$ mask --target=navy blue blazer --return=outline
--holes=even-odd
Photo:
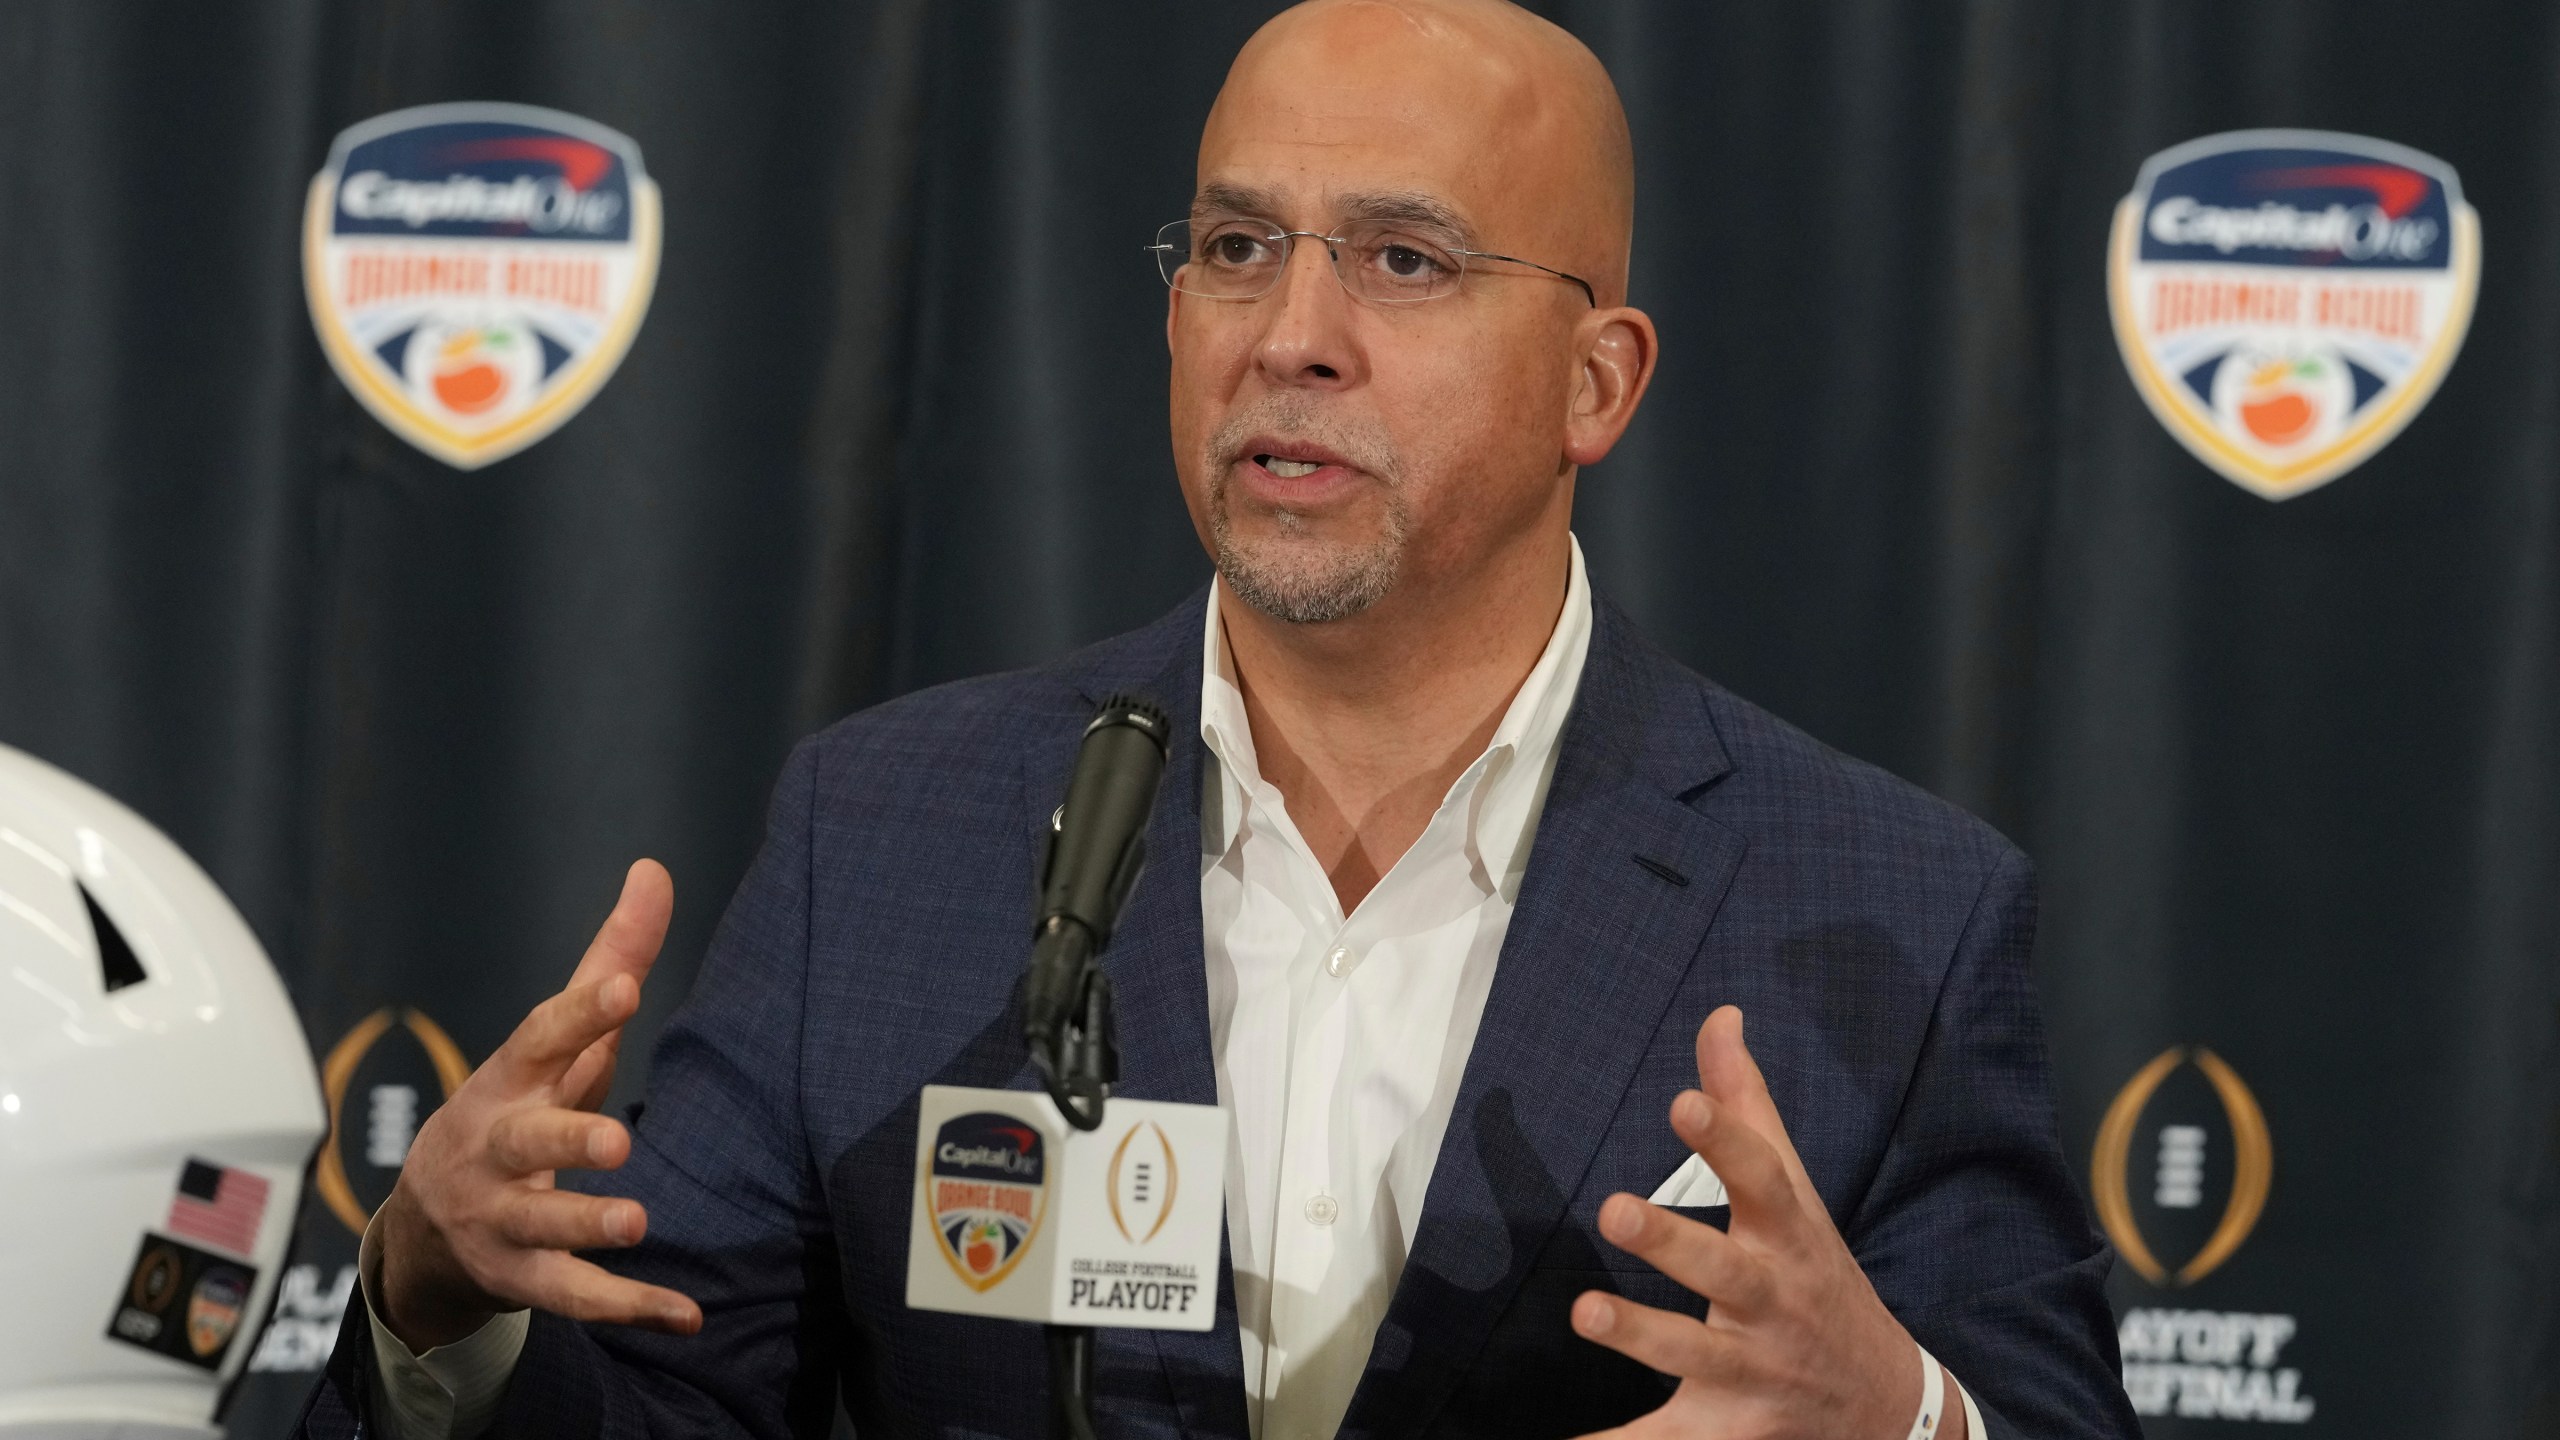
[[[1700,1314],[1705,1302],[1599,1238],[1597,1208],[1614,1191],[1648,1194],[1688,1158],[1665,1118],[1671,1098],[1695,1083],[1694,1034],[1712,1008],[1733,1002],[1812,1180],[1885,1304],[1972,1389],[1995,1436],[2135,1436],[2101,1283],[2108,1264],[2059,1149],[2038,1005],[2028,974],[2035,905],[2028,861],[1986,825],[1879,770],[1841,756],[1662,656],[1603,602],[1519,899],[1410,1255],[1341,1433],[1353,1437],[1567,1436],[1625,1421],[1661,1403],[1671,1382],[1571,1334],[1567,1308],[1590,1287]],[[1111,691],[1151,693],[1174,715],[1174,749],[1147,841],[1153,858],[1104,961],[1116,987],[1126,1096],[1215,1103],[1199,890],[1201,595],[1161,621],[1041,669],[941,686],[853,716],[797,747],[778,785],[764,847],[727,911],[692,991],[659,1042],[629,1164],[571,1182],[647,1204],[646,1243],[595,1259],[699,1300],[705,1331],[678,1339],[536,1316],[495,1433],[504,1436],[825,1435],[840,1392],[861,1437],[1046,1435],[1042,1341],[1035,1326],[907,1310],[902,1300],[918,1095],[923,1084],[1030,1087],[1010,996],[1027,952],[1035,843],[1063,793],[1086,719]],[[1245,1440],[1247,1428],[1231,1276],[1221,1274],[1217,1328],[1203,1334],[1100,1331],[1097,1383],[1104,1436]],[[369,1354],[359,1302],[303,1422],[313,1437],[357,1433]]]

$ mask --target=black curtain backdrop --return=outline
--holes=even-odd
[[[791,740],[849,709],[952,677],[1039,661],[1162,612],[1208,573],[1176,497],[1165,432],[1161,286],[1138,246],[1187,205],[1196,132],[1233,49],[1273,7],[981,0],[676,7],[572,0],[266,0],[198,7],[25,0],[0,8],[0,738],[104,785],[170,830],[225,886],[275,953],[321,1054],[377,1009],[424,1013],[476,1061],[565,974],[635,854],[671,864],[681,907],[640,1028],[674,1004],[756,836],[766,788]],[[2560,392],[2560,13],[2546,3],[1750,3],[1599,0],[1542,6],[1609,62],[1632,114],[1641,177],[1634,295],[1662,325],[1662,371],[1627,443],[1585,479],[1579,526],[1598,585],[1690,663],[1814,731],[1986,815],[2041,861],[2047,905],[2041,956],[2066,1142],[2086,1168],[2108,1105],[2146,1060],[2178,1045],[2218,1054],[2255,1094],[2275,1157],[2265,1213],[2228,1263],[2189,1287],[2118,1273],[2119,1311],[2174,1338],[2152,1361],[2295,1371],[2313,1435],[2531,1436],[2560,1428]],[[2103,283],[2108,220],[2145,156],[2196,135],[2268,125],[2337,129],[2412,145],[2454,165],[2482,219],[2486,264],[2469,343],[2426,413],[2361,470],[2275,505],[2211,475],[2145,411],[2113,347]],[[380,112],[441,100],[514,100],[582,114],[633,136],[667,202],[654,308],[619,374],[583,414],[529,452],[465,475],[385,432],[338,384],[313,338],[298,276],[300,207],[334,133]],[[2194,1251],[2232,1186],[2235,1122],[2189,1067],[2161,1087],[2128,1148],[2134,1220],[2170,1265]],[[354,1235],[315,1200],[280,1325],[232,1416],[240,1434],[274,1434],[301,1398]],[[379,1201],[385,1087],[437,1093],[426,1053],[397,1026],[351,1073],[339,1147],[360,1207]],[[2156,1130],[2174,1120],[2206,1131],[2202,1211],[2155,1205]],[[2188,1312],[2290,1317],[2280,1355],[2221,1357]],[[2167,1415],[2153,1435],[2225,1433],[2242,1422]]]

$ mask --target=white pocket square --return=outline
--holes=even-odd
[[[1649,1199],[1657,1205],[1694,1208],[1729,1204],[1725,1185],[1701,1157],[1694,1155],[1658,1187]]]

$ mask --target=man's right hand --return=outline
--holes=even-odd
[[[639,1202],[560,1192],[553,1179],[559,1168],[614,1169],[628,1159],[632,1139],[623,1124],[595,1113],[611,1087],[623,1026],[637,1010],[641,985],[661,946],[672,909],[672,882],[663,866],[645,858],[632,866],[619,899],[564,989],[536,1008],[508,1039],[421,1127],[379,1219],[380,1319],[417,1353],[469,1336],[497,1312],[530,1306],[582,1320],[635,1325],[678,1334],[697,1333],[703,1321],[698,1305],[681,1293],[618,1277],[567,1252],[633,1246],[644,1234],[648,1217]]]

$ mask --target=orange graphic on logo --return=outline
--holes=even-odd
[[[441,346],[431,384],[438,399],[446,408],[460,415],[475,415],[492,408],[504,397],[509,384],[505,372],[488,353],[515,343],[504,331],[483,329],[453,336]]]
[[[2319,373],[2319,361],[2305,361],[2268,363],[2252,374],[2238,406],[2242,422],[2254,437],[2271,446],[2289,445],[2307,435],[2319,418],[2319,408],[2310,397],[2291,383],[2295,377],[2316,378]]]
[[[963,1252],[966,1265],[973,1272],[983,1276],[993,1270],[998,1257],[998,1242],[1002,1239],[1001,1228],[991,1221],[977,1227],[969,1236]]]

